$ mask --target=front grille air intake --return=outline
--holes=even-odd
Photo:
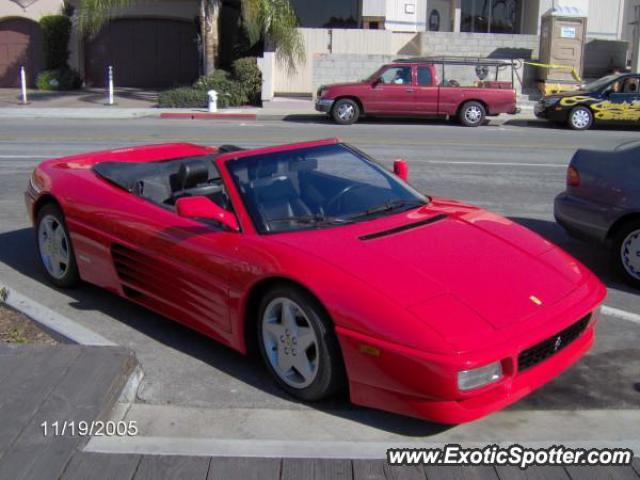
[[[569,345],[579,337],[585,330],[591,318],[591,313],[559,333],[520,353],[518,360],[518,370],[522,372],[539,364],[556,353],[560,351]]]

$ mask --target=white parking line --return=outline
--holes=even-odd
[[[601,312],[602,314],[625,320],[630,322],[635,323],[640,325],[640,315],[635,313],[630,312],[607,306],[603,306]]]
[[[505,162],[490,162],[468,161],[447,161],[431,160],[424,163],[437,164],[450,164],[471,165],[494,166],[512,166],[516,167],[520,166],[535,167],[543,167],[566,168],[568,164],[564,163],[563,164],[549,163],[527,163]]]

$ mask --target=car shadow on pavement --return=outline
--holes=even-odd
[[[77,288],[64,290],[64,295],[73,299],[69,306],[80,311],[92,312],[96,311],[111,317],[162,344],[199,360],[269,395],[291,402],[293,406],[299,402],[289,396],[275,385],[257,355],[245,356],[219,343],[168,319],[93,285],[83,284]],[[306,403],[305,405],[334,416],[361,423],[387,432],[414,437],[427,437],[444,431],[452,427],[412,419],[407,417],[351,405],[345,392],[334,399],[317,403]],[[48,283],[37,262],[32,228],[0,233],[0,261],[25,276],[45,285],[53,290],[58,290]],[[28,296],[30,292],[20,292]]]
[[[468,128],[453,120],[448,120],[438,117],[363,117],[355,124],[376,125],[388,125],[392,126],[399,125],[433,125],[454,126]],[[333,125],[337,127],[349,127],[349,125],[339,125],[327,116],[322,114],[291,114],[284,117],[282,121],[296,123],[310,123],[326,125]],[[493,124],[486,120],[482,127],[494,127],[499,125]]]
[[[528,128],[551,129],[575,133],[577,136],[586,132],[575,132],[568,127],[562,124],[555,124],[552,122],[542,119],[513,119],[504,122],[504,126],[511,126]],[[589,131],[639,131],[640,127],[636,125],[622,124],[615,125],[601,124],[595,123]]]

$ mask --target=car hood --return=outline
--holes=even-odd
[[[581,284],[589,273],[574,260],[534,233],[498,215],[454,202],[435,201],[422,209],[348,226],[278,235],[274,239],[322,259],[367,284],[374,294],[387,295],[402,307],[412,311],[437,297],[447,296],[474,313],[478,320],[497,330],[513,325],[539,310],[560,300]]]
[[[332,84],[324,85],[320,88],[325,89],[339,88],[352,87],[356,87],[364,85],[366,82],[362,81],[360,82],[354,82],[336,83]]]

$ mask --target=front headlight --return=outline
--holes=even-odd
[[[503,374],[502,365],[500,361],[485,366],[474,369],[462,371],[458,372],[458,386],[459,390],[463,391],[475,389],[496,382],[502,378]]]

